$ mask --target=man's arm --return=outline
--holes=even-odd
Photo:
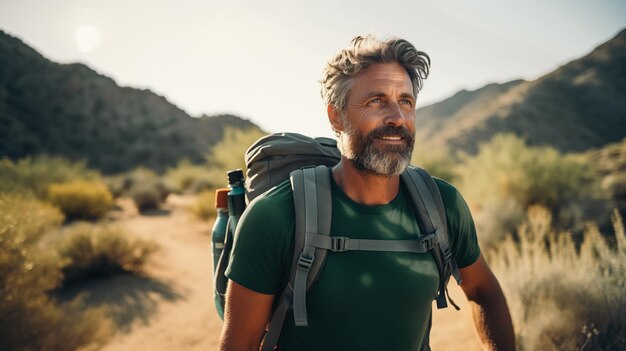
[[[475,326],[485,350],[505,350],[503,351],[515,350],[515,338],[510,313],[502,290],[496,278],[481,255],[474,263],[467,267],[460,269],[462,281],[461,286],[471,304]]]
[[[231,280],[228,284],[226,295],[226,299],[224,319],[224,323],[221,335],[220,346],[220,351],[258,351],[263,337],[265,333],[265,329],[270,317],[274,295],[269,295],[256,292],[236,283]]]

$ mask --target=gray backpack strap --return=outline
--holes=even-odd
[[[441,253],[443,253],[446,264],[446,268],[449,269],[448,276],[452,275],[459,286],[462,282],[458,266],[456,261],[452,255],[451,249],[449,245],[449,240],[447,224],[444,205],[441,196],[441,194],[436,184],[431,176],[423,168],[416,168],[422,178],[429,188],[434,200],[434,204],[436,205],[436,209],[430,209],[429,212],[435,212],[441,214],[437,219],[442,227],[445,231],[438,233],[440,248]],[[446,282],[446,290],[447,288],[447,280]],[[458,306],[454,306],[458,309]]]
[[[313,283],[317,277],[326,257],[327,250],[314,247],[310,243],[311,234],[329,235],[331,222],[332,206],[330,175],[329,169],[324,165],[295,171],[291,174],[296,215],[296,238],[304,236],[304,246],[298,258],[293,284],[294,291],[293,302],[293,312],[296,326],[308,326],[308,321],[306,311],[306,291]],[[304,221],[298,221],[300,214],[304,214]],[[294,254],[299,253],[296,248]],[[303,205],[304,209],[298,209]],[[301,181],[302,186],[298,185]]]
[[[402,252],[421,253],[425,253],[433,249],[436,244],[437,237],[433,234],[420,236],[419,238],[406,240],[380,240],[354,239],[347,237],[340,237],[316,234],[310,233],[307,244],[314,247],[332,251],[333,252],[358,251]]]
[[[293,291],[290,286],[287,286],[281,296],[277,307],[274,311],[263,341],[261,351],[273,351],[278,342],[286,316],[292,305],[292,295]]]
[[[329,236],[331,224],[332,205],[330,171],[328,167],[324,166],[316,166],[318,167],[295,170],[290,175],[294,200],[295,220],[294,252],[289,281],[280,298],[269,325],[263,344],[262,351],[272,351],[277,344],[287,313],[293,308],[294,318],[297,326],[304,326],[308,325],[306,313],[306,291],[312,286],[319,275],[326,257],[327,250],[307,245],[307,233]]]
[[[433,179],[425,170],[416,167],[410,166],[401,176],[412,198],[422,225],[422,229],[427,233],[432,233],[436,234],[438,247],[433,250],[433,254],[439,268],[440,278],[439,293],[437,299],[437,304],[438,308],[442,308],[447,307],[446,293],[447,291],[447,285],[450,275],[453,275],[458,284],[461,284],[460,272],[449,247],[447,225],[445,211],[440,193]],[[454,307],[458,309],[458,306],[451,300],[450,300]]]

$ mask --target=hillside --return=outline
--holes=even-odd
[[[445,145],[453,151],[462,150],[473,153],[481,142],[491,139],[497,132],[513,133],[526,139],[530,145],[551,145],[564,152],[578,152],[603,146],[621,140],[626,134],[626,30],[622,30],[619,34],[587,55],[564,65],[552,72],[532,81],[517,80],[502,84],[491,84],[475,91],[462,91],[441,102],[418,109],[417,114],[417,138],[420,142],[440,147]]]
[[[108,173],[124,171],[142,165],[158,170],[174,165],[183,157],[195,162],[202,162],[211,145],[220,140],[226,127],[244,128],[256,126],[247,120],[228,115],[194,118],[162,97],[150,91],[118,86],[112,79],[99,74],[83,64],[59,64],[50,61],[18,39],[0,31],[0,157],[18,158],[41,153],[64,156],[73,160],[85,159],[89,165]]]
[[[609,144],[600,149],[592,149],[584,153],[584,155],[590,164],[594,164],[600,172],[601,182],[602,188],[606,190],[612,202],[611,206],[622,210],[622,214],[626,214],[626,136],[621,142]]]

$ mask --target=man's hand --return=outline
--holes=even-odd
[[[224,320],[220,343],[220,351],[258,351],[265,332],[266,325],[268,324],[274,299],[274,295],[269,295],[256,292],[238,284],[229,280],[226,296],[226,300]]]
[[[481,255],[473,264],[460,270],[462,281],[461,287],[465,293],[472,306],[472,310],[474,318],[474,323],[485,350],[505,350],[503,351],[515,350],[515,336],[513,330],[512,322],[506,301],[500,286],[496,278]]]

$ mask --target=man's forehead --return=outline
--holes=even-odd
[[[380,90],[381,87],[391,87],[404,90],[412,95],[413,95],[413,89],[411,80],[405,69],[399,63],[378,63],[370,66],[358,74],[353,79],[353,88],[358,87],[365,90],[374,92]]]

